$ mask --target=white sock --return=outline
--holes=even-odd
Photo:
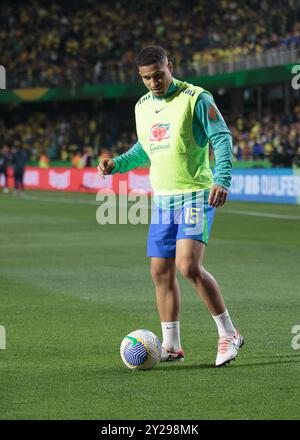
[[[233,325],[228,312],[226,308],[224,313],[221,314],[216,316],[212,316],[217,326],[218,332],[220,338],[226,336],[232,336],[234,335],[236,331]]]
[[[180,335],[180,321],[176,321],[172,322],[161,322],[161,323],[163,338],[162,346],[168,350],[174,352],[181,350]]]

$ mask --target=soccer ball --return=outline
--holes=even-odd
[[[130,369],[138,369],[145,370],[154,368],[156,364],[160,361],[161,351],[161,344],[157,336],[151,331],[144,329],[139,329],[128,334],[122,341],[120,347],[120,355],[125,365]]]

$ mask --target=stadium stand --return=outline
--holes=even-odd
[[[208,2],[203,0],[186,0],[183,7],[181,0],[171,0],[165,3],[158,0],[145,0],[141,2],[130,0],[118,0],[113,4],[109,1],[48,1],[38,2],[31,0],[25,3],[19,1],[9,2],[4,0],[1,4],[0,33],[1,63],[9,67],[8,87],[61,86],[68,84],[132,82],[137,78],[134,63],[135,54],[145,44],[164,44],[169,51],[180,75],[200,75],[205,67],[223,66],[222,62],[233,63],[254,55],[263,59],[263,55],[269,53],[274,63],[279,63],[281,51],[298,50],[300,46],[300,3],[296,0],[283,1],[279,0],[212,0]],[[238,62],[237,67],[243,67]]]
[[[275,62],[280,63],[277,51],[297,54],[300,49],[300,3],[296,0],[238,0],[210,0],[186,0],[183,7],[179,0],[171,0],[166,3],[155,0],[145,0],[141,2],[130,0],[117,0],[112,9],[110,1],[75,0],[71,3],[64,0],[59,2],[47,0],[37,2],[33,0],[26,2],[4,0],[1,8],[0,19],[0,40],[1,62],[7,69],[7,88],[50,87],[65,87],[71,85],[138,82],[134,56],[144,44],[165,44],[175,65],[176,76],[182,79],[186,75],[200,76],[205,67],[214,66],[225,70],[229,63],[243,62],[247,57],[259,57],[263,62],[265,54],[275,54]],[[86,166],[100,155],[116,155],[125,151],[136,141],[133,117],[134,100],[126,99],[120,104],[112,100],[83,102],[72,102],[71,106],[63,103],[53,106],[49,103],[42,109],[33,105],[8,106],[0,108],[0,146],[15,147],[22,145],[28,153],[31,161],[47,166],[53,161],[68,161],[75,166]],[[254,103],[247,113],[232,115],[220,106],[232,131],[234,142],[234,158],[235,162],[251,160],[269,160],[273,166],[298,166],[300,162],[300,107],[292,101],[288,110],[264,108],[262,112],[255,112]],[[132,111],[132,117],[128,118],[128,108]]]

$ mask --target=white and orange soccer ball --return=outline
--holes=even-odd
[[[157,336],[151,331],[144,329],[140,329],[132,332],[125,336],[120,345],[120,355],[125,365],[130,369],[136,369],[145,370],[154,368],[156,364],[160,362],[161,352],[161,344]]]

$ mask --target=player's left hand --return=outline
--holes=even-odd
[[[224,205],[227,199],[228,193],[228,191],[220,185],[214,184],[211,189],[210,192],[208,200],[208,204],[214,207],[218,207]]]

